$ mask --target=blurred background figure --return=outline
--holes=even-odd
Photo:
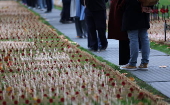
[[[22,3],[25,5],[27,5],[27,0],[22,0]]]
[[[73,21],[73,18],[70,17],[70,10],[71,0],[62,0],[63,8],[62,9],[60,22],[63,23],[70,23],[68,22]]]
[[[37,0],[28,0],[26,1],[27,3],[28,8],[33,8],[33,10],[36,6],[36,4]]]
[[[119,65],[126,65],[128,62],[130,58],[130,53],[129,42],[128,35],[126,31],[122,31],[122,21],[124,9],[123,9],[125,5],[125,0],[112,0],[111,2],[109,15],[108,28],[108,39],[114,39],[119,40]]]
[[[37,2],[38,8],[42,10],[42,12],[45,8],[45,0],[37,0]]]
[[[70,13],[70,17],[74,17],[76,30],[77,34],[78,39],[79,38],[84,38],[82,37],[86,38],[87,36],[87,27],[84,16],[85,16],[84,9],[85,11],[85,7],[84,6],[80,4],[80,0],[71,0]]]
[[[46,4],[47,8],[46,6],[47,9],[45,13],[49,13],[52,12],[53,4],[53,0],[46,0]]]
[[[108,44],[108,42],[106,36],[106,2],[108,2],[108,0],[81,0],[81,3],[86,7],[85,12],[85,19],[86,21],[89,34],[88,35],[90,39],[90,50],[92,51],[105,50],[107,48]]]

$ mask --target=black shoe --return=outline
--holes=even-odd
[[[47,11],[44,13],[50,13],[52,11]]]
[[[107,46],[103,47],[102,46],[98,48],[100,49],[98,50],[102,51],[107,49]]]
[[[97,52],[99,50],[97,49],[96,49],[89,47],[89,50],[92,51]]]
[[[64,20],[60,19],[62,20],[58,21],[64,24],[69,23],[69,21]]]
[[[77,36],[77,38],[83,38],[83,36]]]
[[[85,36],[84,34],[84,38],[87,38],[86,34]]]

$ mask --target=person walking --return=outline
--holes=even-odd
[[[130,40],[130,59],[127,65],[121,67],[120,69],[129,70],[138,70],[136,69],[144,70],[148,70],[149,57],[150,53],[150,42],[149,40],[147,31],[150,27],[150,16],[149,16],[152,9],[150,8],[152,7],[142,7],[141,3],[137,0],[126,0],[126,3],[124,12],[122,22],[122,29],[123,31],[127,31],[129,40]],[[141,64],[137,67],[136,67],[138,55],[139,49],[139,41],[141,42],[141,51],[142,55]],[[139,37],[139,40],[138,39]]]
[[[130,56],[129,42],[128,35],[126,31],[122,31],[121,26],[122,28],[122,20],[124,9],[125,4],[125,0],[112,0],[111,4],[110,5],[109,15],[108,26],[108,39],[114,39],[119,40],[119,65],[126,65],[128,63]]]
[[[81,3],[86,6],[85,13],[85,18],[87,23],[87,27],[89,32],[89,36],[88,36],[90,39],[90,50],[95,51],[101,50],[105,50],[107,48],[108,44],[108,42],[106,36],[106,2],[108,2],[108,0],[81,0]],[[100,41],[100,46],[99,44]]]

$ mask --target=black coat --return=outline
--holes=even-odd
[[[126,0],[126,3],[124,12],[122,22],[122,29],[123,31],[132,30],[142,29],[146,28],[144,29],[149,29],[150,27],[150,22],[149,24],[150,19],[149,17],[149,13],[143,13],[142,10],[140,2],[137,1],[139,0]]]
[[[70,3],[72,1],[70,0],[62,0],[62,3]]]
[[[86,6],[87,9],[88,7],[88,10],[93,11],[107,10],[106,9],[106,4],[105,3],[109,1],[107,0],[85,0],[80,0],[81,4]],[[84,2],[84,1],[85,1],[85,5]]]
[[[128,36],[126,31],[123,31],[121,30],[122,26],[122,20],[123,12],[125,4],[125,0],[113,0],[110,6],[109,18],[108,25],[108,39],[112,39],[123,40],[128,40]]]

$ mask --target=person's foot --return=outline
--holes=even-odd
[[[144,64],[140,64],[138,67],[138,71],[139,70],[147,71],[148,69],[148,63],[142,63]]]
[[[44,13],[50,13],[52,11],[47,11]]]
[[[85,39],[86,37],[87,39],[87,35],[86,34],[83,35]]]
[[[77,36],[77,38],[83,38],[83,36]]]
[[[64,20],[60,19],[62,20],[58,21],[64,24],[69,23],[69,21]]]
[[[89,50],[92,51],[97,52],[98,50],[99,49],[95,49],[91,47],[89,47]]]
[[[44,9],[39,9],[42,11],[44,11]]]
[[[132,66],[128,64],[127,65],[121,66],[120,69],[122,70],[126,70],[133,71],[137,70],[137,67],[136,66]]]
[[[99,46],[99,50],[102,51],[107,49],[107,46]]]

